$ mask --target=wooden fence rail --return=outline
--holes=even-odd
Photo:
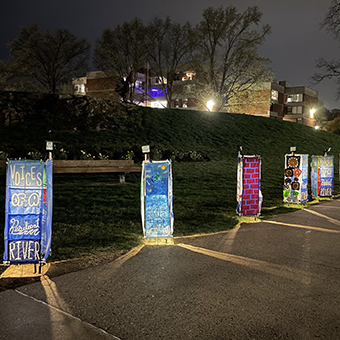
[[[120,176],[120,181],[121,183],[125,182],[125,174],[133,172],[138,174],[142,170],[140,166],[136,166],[133,160],[53,160],[53,173],[56,174],[96,173],[118,173]],[[6,160],[0,160],[0,168],[6,168]]]

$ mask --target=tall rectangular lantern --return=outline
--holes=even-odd
[[[241,216],[256,216],[260,215],[261,211],[262,201],[262,194],[260,189],[261,169],[261,160],[260,156],[247,156],[239,155],[238,160],[237,185],[237,207],[236,212]]]
[[[334,157],[329,155],[325,156],[312,156],[311,180],[312,194],[315,197],[333,197],[333,186],[334,164]]]
[[[49,255],[51,244],[52,214],[52,159],[46,162],[40,161],[22,161],[10,160],[7,162],[6,183],[5,228],[4,242],[5,240],[4,264],[44,263]]]
[[[304,203],[308,201],[308,191],[307,187],[308,183],[308,154],[285,154],[285,171],[284,182],[283,199],[285,203],[294,203],[299,204]]]
[[[171,161],[168,160],[164,161],[143,161],[141,188],[141,207],[142,223],[144,235],[145,238],[165,238],[172,237],[173,233],[173,211],[172,204],[173,200],[172,195],[172,174]]]

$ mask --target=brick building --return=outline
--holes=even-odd
[[[116,84],[109,78],[107,76],[104,72],[100,71],[96,71],[92,72],[88,72],[85,77],[77,78],[72,81],[73,86],[74,90],[74,94],[79,95],[86,95],[91,97],[102,98],[118,97],[118,96],[115,90]]]
[[[167,102],[164,94],[165,92],[166,79],[144,70],[137,74],[137,79],[134,85],[133,92],[133,102],[139,105],[157,108],[162,108],[167,107]],[[120,99],[116,91],[118,77],[114,80],[109,78],[105,72],[99,71],[87,72],[85,77],[73,79],[72,83],[74,90],[74,94],[83,95],[100,98],[113,98]],[[170,106],[174,108],[193,109],[197,109],[196,101],[192,94],[192,87],[195,81],[196,73],[189,69],[183,68],[183,70],[176,73],[173,85],[173,98]]]
[[[243,94],[232,100],[228,107],[228,112],[241,113],[276,118],[303,124],[308,126],[315,127],[316,123],[315,116],[315,110],[318,104],[318,92],[305,86],[292,87],[287,81],[281,81],[279,82],[268,82],[258,85],[251,90],[246,91]]]
[[[271,117],[303,124],[313,127],[316,127],[315,110],[318,104],[318,92],[307,87],[301,86],[293,87],[286,81],[274,82],[266,82],[255,86],[250,90],[243,92],[238,96],[230,100],[226,109],[228,112],[249,114],[259,116]],[[133,103],[143,106],[158,108],[163,108],[167,107],[167,102],[165,96],[165,85],[168,80],[144,70],[137,74],[137,79],[133,88]],[[171,105],[172,108],[178,108],[198,110],[205,110],[206,108],[198,106],[198,102],[195,97],[194,88],[196,85],[196,73],[184,64],[182,68],[176,75],[173,84],[173,93]],[[77,78],[73,80],[74,89],[76,94],[102,98],[114,98],[119,100],[119,96],[115,90],[117,86],[117,82],[107,77],[105,73],[100,71],[86,73],[86,77]]]

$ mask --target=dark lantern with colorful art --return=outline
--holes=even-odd
[[[307,189],[308,179],[308,154],[295,154],[296,147],[291,148],[291,154],[285,154],[285,164],[283,194],[283,199],[285,203],[304,203],[308,201],[308,193]]]

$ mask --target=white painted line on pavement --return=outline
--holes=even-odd
[[[340,208],[339,206],[335,206],[321,205],[313,205],[313,208],[325,208],[338,209]]]
[[[194,252],[199,253],[233,263],[264,272],[268,274],[277,276],[285,278],[290,280],[299,282],[303,284],[310,284],[312,279],[315,281],[319,276],[303,270],[298,269],[294,269],[283,265],[274,264],[269,262],[258,260],[236,255],[214,251],[207,249],[193,246],[185,244],[176,245]]]
[[[239,223],[235,228],[231,229],[230,233],[228,235],[225,243],[226,251],[231,251],[235,238],[237,233],[241,227],[241,223]]]
[[[24,293],[19,291],[15,289],[14,291],[23,296],[31,299],[46,306],[51,309],[52,309],[69,317],[82,323],[83,324],[88,326],[102,333],[108,337],[109,338],[115,340],[123,340],[109,333],[104,330],[93,325],[87,322],[83,321],[77,317],[76,317],[71,314],[53,306],[43,301],[37,299]]]
[[[225,234],[230,233],[232,229],[228,230],[227,230],[215,232],[211,233],[197,234],[181,236],[174,236],[173,239],[179,239],[192,238],[208,236],[223,234]]]
[[[308,229],[322,232],[333,233],[340,233],[340,231],[331,229],[328,229],[316,227],[293,224],[281,222],[266,220],[262,220],[261,223],[268,223],[282,225],[298,228],[304,229]]]
[[[304,211],[314,214],[318,216],[326,219],[330,222],[339,226],[340,226],[340,221],[332,218],[326,215],[324,215],[313,210],[308,209],[304,209]]]

